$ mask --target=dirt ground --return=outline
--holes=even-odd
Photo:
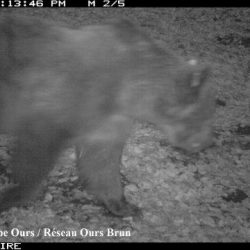
[[[213,73],[212,80],[217,91],[217,107],[214,128],[216,133],[215,146],[195,155],[189,156],[175,150],[166,142],[161,140],[161,133],[153,125],[136,123],[123,154],[121,172],[123,176],[126,196],[129,201],[142,209],[144,215],[141,219],[113,217],[79,186],[75,168],[75,152],[70,148],[64,152],[38,200],[25,208],[14,208],[0,215],[0,241],[65,242],[168,242],[250,242],[250,77],[250,9],[241,8],[237,9],[224,8],[216,9],[191,8],[103,9],[71,8],[59,9],[20,9],[14,11],[28,15],[33,15],[62,22],[73,27],[78,27],[85,24],[103,23],[106,19],[126,17],[136,23],[152,37],[165,43],[166,47],[187,59],[196,58],[211,65]],[[0,184],[8,182],[6,175],[6,166],[10,156],[12,139],[3,134],[0,138]],[[10,11],[5,9],[0,13]]]

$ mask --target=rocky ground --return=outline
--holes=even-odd
[[[217,9],[190,8],[166,9],[162,8],[132,9],[82,9],[78,8],[52,9],[19,9],[15,11],[29,15],[33,15],[66,23],[74,28],[86,24],[102,23],[111,18],[125,17],[133,21],[154,38],[163,42],[171,50],[187,59],[196,58],[211,65],[213,70],[212,80],[217,91],[217,107],[214,128],[216,133],[215,146],[195,155],[189,156],[175,150],[161,139],[161,133],[153,125],[137,123],[124,151],[121,168],[127,199],[142,209],[144,215],[141,219],[113,217],[89,195],[84,190],[78,183],[78,178],[76,174],[74,150],[70,148],[64,152],[38,200],[25,208],[14,208],[0,215],[0,241],[46,241],[101,242],[105,241],[151,242],[250,242],[250,111],[250,27],[250,10],[242,8],[238,9],[223,8]],[[8,183],[8,170],[7,165],[11,152],[12,138],[3,134],[0,138],[0,183],[4,184]],[[108,229],[116,230],[116,236],[107,236]],[[44,228],[46,233],[37,235]],[[5,230],[9,236],[4,236]]]

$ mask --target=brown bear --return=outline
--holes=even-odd
[[[214,96],[209,78],[209,70],[207,66],[201,66],[196,60],[186,61],[169,52],[164,46],[160,45],[127,20],[121,20],[101,25],[91,25],[75,29],[33,18],[14,15],[1,15],[0,23],[0,131],[16,136],[17,140],[11,162],[13,177],[16,185],[5,190],[0,196],[0,211],[23,204],[29,200],[52,168],[60,152],[67,143],[77,144],[79,154],[77,163],[81,179],[85,182],[87,190],[95,195],[114,215],[125,216],[136,214],[139,210],[125,200],[121,183],[119,169],[121,155],[124,144],[135,119],[156,124],[164,133],[172,145],[194,153],[211,144],[211,126],[214,110]]]

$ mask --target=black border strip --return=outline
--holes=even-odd
[[[77,7],[96,8],[98,7],[110,9],[112,8],[143,7],[152,7],[150,8],[159,7],[250,7],[250,1],[248,0],[205,0],[201,1],[195,0],[0,0],[0,7],[13,8],[29,7],[33,8],[40,7],[49,7],[58,8],[58,7],[62,8],[67,7]]]

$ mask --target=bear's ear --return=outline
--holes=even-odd
[[[189,86],[192,88],[199,88],[203,86],[206,83],[211,71],[210,67],[206,65],[199,65],[197,60],[193,59],[187,62],[188,64],[189,78],[188,76],[189,82]]]
[[[206,65],[198,64],[197,60],[191,60],[184,63],[179,67],[178,67],[174,73],[174,83],[175,81],[174,88],[175,96],[179,103],[188,104],[194,103],[206,96],[210,88],[211,88],[210,83],[208,80],[210,73],[210,67]]]
[[[179,88],[192,89],[197,91],[205,85],[207,85],[208,79],[211,71],[209,66],[201,64],[198,63],[198,61],[193,59],[186,62],[176,69],[174,79],[175,77],[176,87]]]

